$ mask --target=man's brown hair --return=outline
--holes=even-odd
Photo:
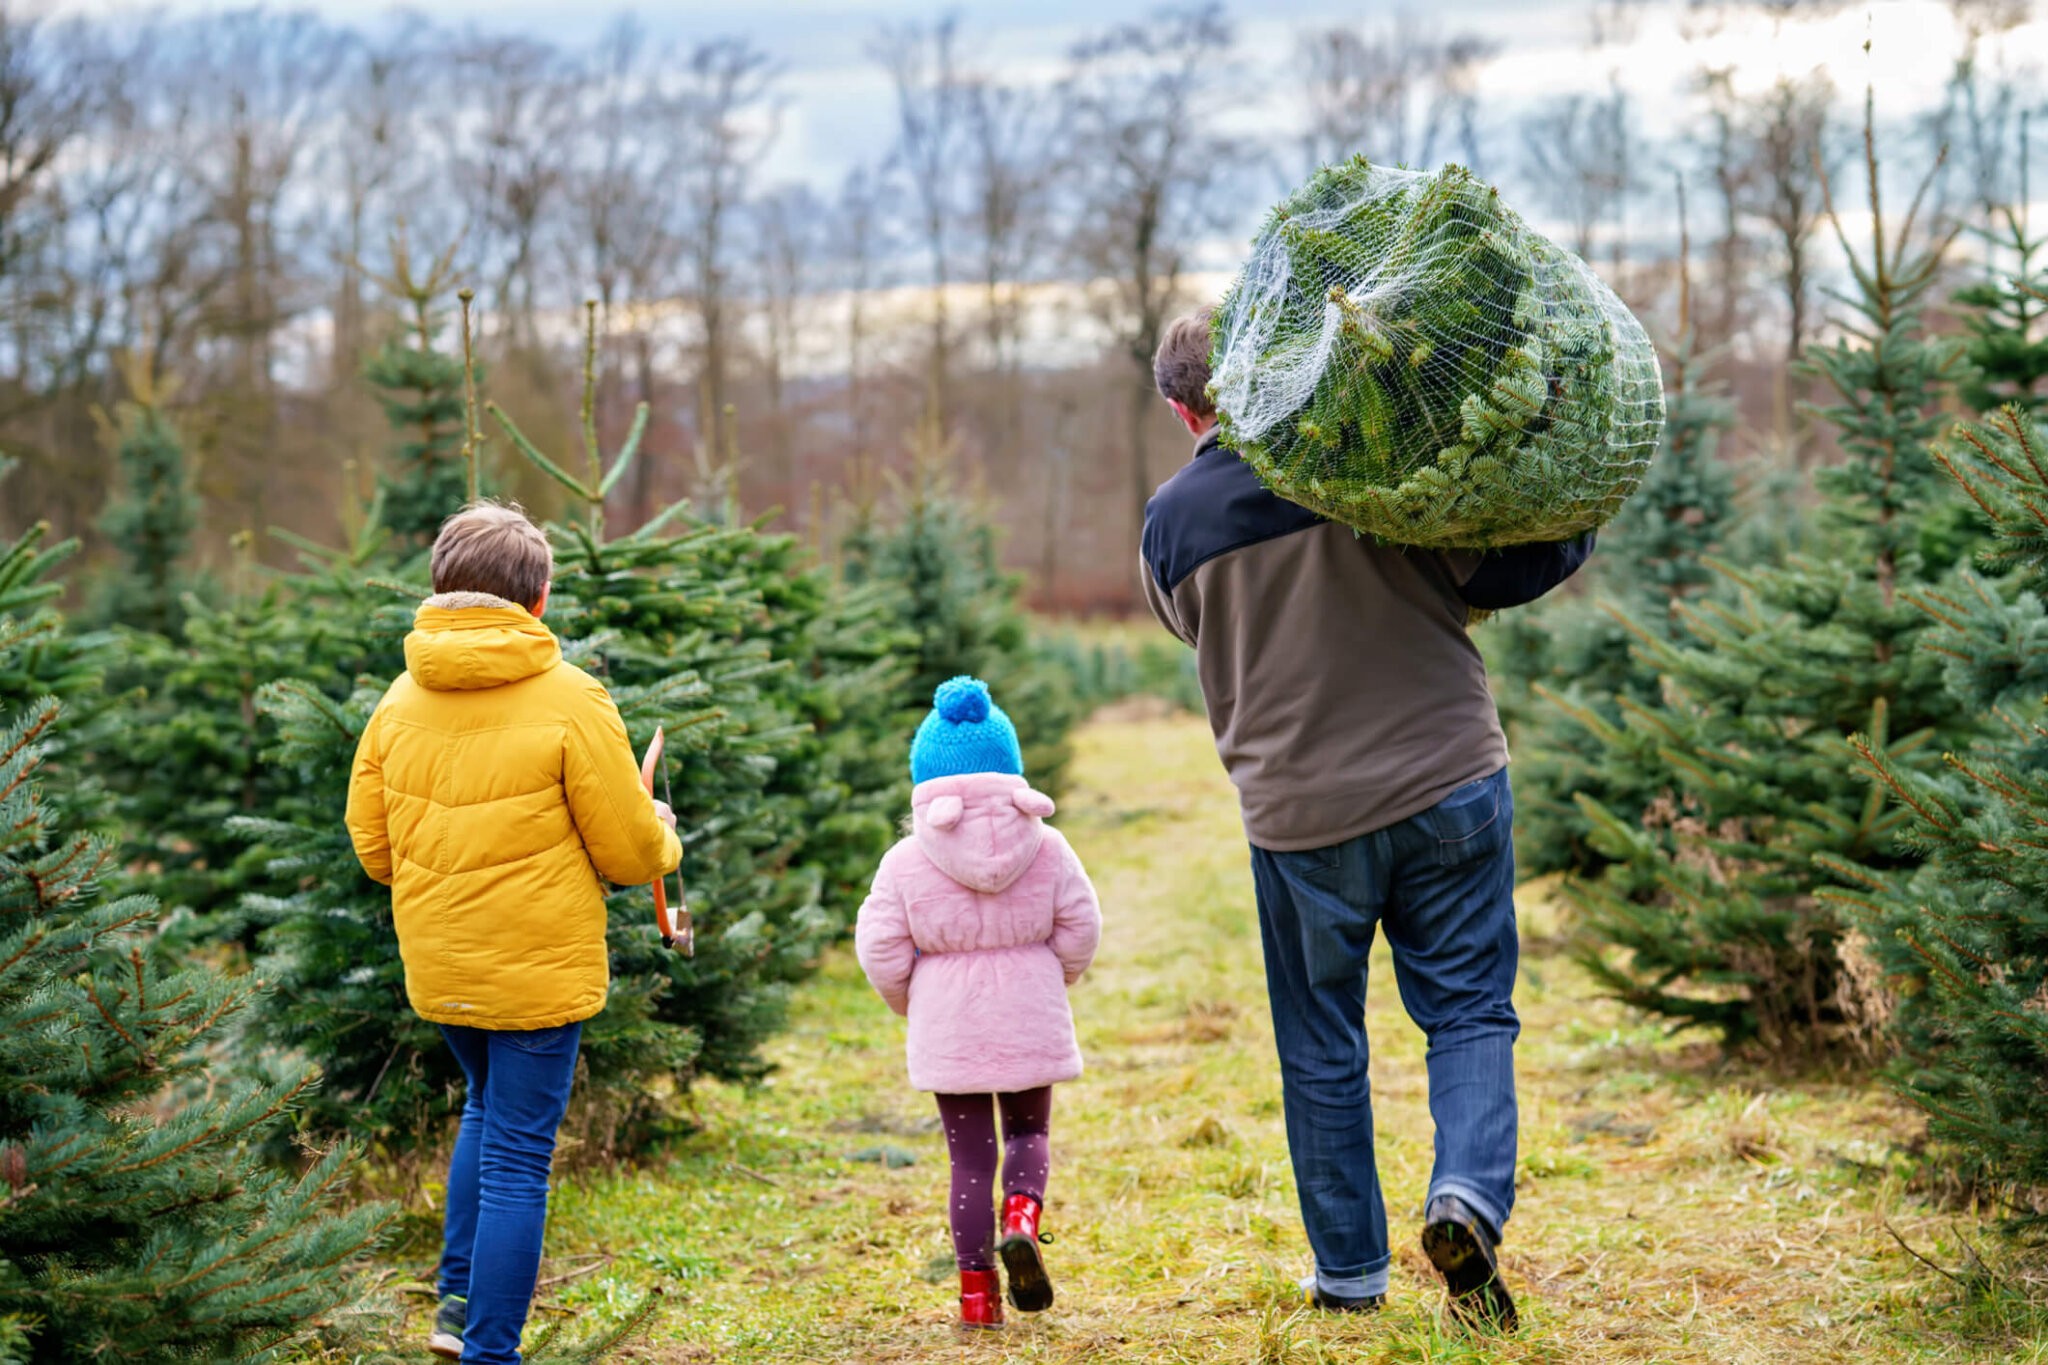
[[[1181,403],[1197,416],[1212,416],[1215,410],[1207,391],[1211,376],[1210,364],[1212,309],[1205,308],[1175,320],[1167,329],[1156,352],[1153,365],[1156,388],[1164,398]]]
[[[553,569],[552,552],[544,533],[514,504],[484,500],[469,505],[443,523],[431,551],[431,575],[435,593],[483,593],[529,608],[537,604],[550,583]]]

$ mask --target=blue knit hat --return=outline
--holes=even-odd
[[[934,708],[919,726],[911,750],[911,772],[914,784],[936,778],[978,773],[1024,774],[1018,736],[1008,716],[992,702],[987,685],[979,679],[960,675],[938,686],[934,696]]]

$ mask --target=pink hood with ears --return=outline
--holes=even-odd
[[[913,835],[933,865],[964,887],[987,894],[999,893],[1015,883],[1037,856],[1044,834],[1043,819],[1055,811],[1052,799],[1030,788],[1022,777],[999,774],[974,774],[930,779],[913,790]]]
[[[913,832],[885,855],[855,928],[856,953],[870,981],[892,1009],[909,1018],[906,1052],[912,1086],[941,1093],[1015,1092],[1072,1079],[1083,1070],[1066,991],[1090,965],[1100,937],[1100,912],[1082,864],[1059,831],[1043,824],[1054,804],[1015,775],[969,774],[927,780],[913,791]]]

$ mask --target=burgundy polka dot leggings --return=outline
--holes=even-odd
[[[1043,1202],[1049,1167],[1048,1138],[1052,1090],[1047,1086],[1014,1094],[936,1095],[951,1160],[951,1192],[948,1208],[956,1259],[961,1270],[992,1270],[998,1154],[995,1111],[1000,1110],[1003,1142],[1001,1194],[1023,1193]]]

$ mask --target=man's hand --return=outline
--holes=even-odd
[[[653,803],[658,818],[672,830],[677,827],[677,818],[671,807],[664,801],[657,799]]]

